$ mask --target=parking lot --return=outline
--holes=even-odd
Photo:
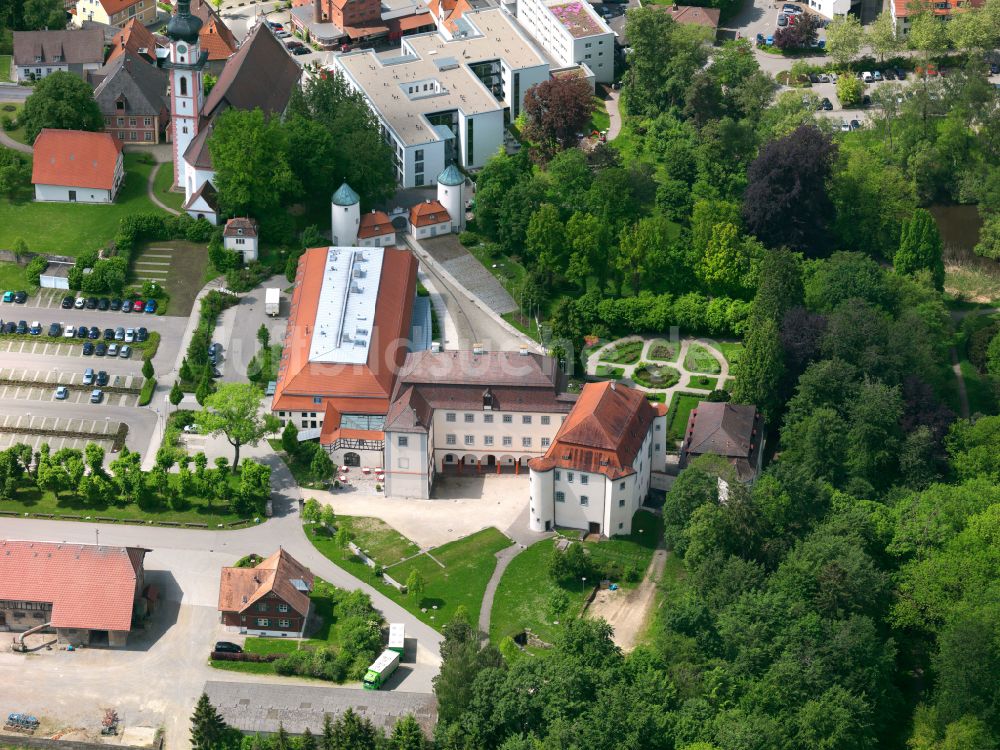
[[[53,452],[67,447],[83,450],[87,443],[96,443],[109,452],[120,425],[119,421],[103,417],[90,419],[20,414],[22,415],[3,414],[0,418],[0,449],[4,449],[18,443],[24,443],[36,450],[44,443],[48,443]],[[24,430],[42,430],[86,433],[89,437],[85,439],[53,435],[41,435],[24,432]]]

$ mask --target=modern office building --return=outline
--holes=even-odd
[[[463,14],[463,32],[450,39],[438,32],[403,37],[398,55],[377,54],[374,50],[360,50],[335,57],[334,64],[353,89],[362,93],[381,125],[383,134],[393,151],[397,181],[404,189],[429,184],[453,162],[467,169],[481,168],[503,143],[506,126],[520,114],[525,90],[549,78],[550,64],[513,18],[499,8]]]
[[[518,21],[559,65],[564,67],[585,66],[592,71],[596,83],[611,83],[614,79],[614,49],[615,33],[586,0],[517,0],[516,11]]]

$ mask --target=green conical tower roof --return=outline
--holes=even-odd
[[[349,206],[360,203],[360,199],[357,193],[345,182],[344,182],[333,195],[331,199],[333,204],[341,206]]]
[[[464,184],[465,178],[453,162],[443,170],[437,177],[437,182],[447,186],[458,186]]]

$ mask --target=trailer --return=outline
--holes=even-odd
[[[267,288],[265,291],[265,313],[270,316],[277,316],[280,311],[280,289],[276,288]]]
[[[367,690],[377,690],[381,688],[388,679],[396,670],[399,664],[400,654],[394,651],[385,650],[368,669],[363,680],[363,687]]]
[[[389,627],[388,649],[397,653],[401,656],[404,654],[405,642],[405,625],[402,623],[391,623]]]

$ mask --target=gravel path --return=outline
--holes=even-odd
[[[148,179],[147,190],[148,196],[153,203],[163,210],[175,216],[180,215],[180,212],[166,205],[156,196],[154,188],[154,183],[156,176],[163,163],[158,163],[151,171]]]

